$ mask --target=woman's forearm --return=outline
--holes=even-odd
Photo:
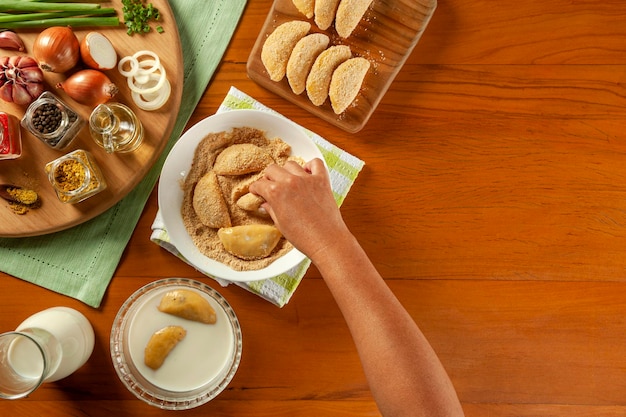
[[[414,321],[386,284],[354,237],[349,233],[344,234],[311,258],[330,289],[344,316],[357,347],[370,388],[383,416],[462,416],[463,412],[453,387],[440,361]]]
[[[288,162],[282,167],[271,165],[266,169],[263,177],[250,185],[250,191],[263,197],[266,201],[263,205],[285,238],[312,260],[319,270],[343,313],[356,345],[373,395],[383,415],[387,417],[416,416],[463,416],[462,411],[454,389],[436,355],[413,320],[387,286],[347,227],[337,207],[330,185],[329,174],[322,160],[314,159],[302,167],[294,162]]]

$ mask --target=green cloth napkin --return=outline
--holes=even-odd
[[[54,291],[77,299],[93,307],[99,306],[121,257],[159,175],[165,157],[183,130],[208,84],[228,45],[246,4],[246,0],[169,0],[177,23],[183,49],[184,75],[182,101],[177,120],[165,150],[155,165],[140,184],[126,197],[116,205],[98,217],[68,230],[38,237],[0,239],[0,269],[4,272]]]
[[[331,185],[337,204],[341,205],[358,175],[364,165],[363,161],[337,147],[318,135],[308,130],[302,128],[305,133],[316,144],[325,160],[329,170]],[[288,271],[275,277],[263,280],[248,282],[233,282],[237,285],[281,307],[288,303],[298,286],[310,265],[310,259],[305,259],[300,264]],[[277,113],[232,86],[217,112],[234,111],[238,109],[253,109]],[[214,279],[224,286],[228,285],[232,282],[211,276],[208,272],[200,270],[183,257],[171,243],[159,211],[152,226],[153,232],[150,239],[163,247],[204,274]]]

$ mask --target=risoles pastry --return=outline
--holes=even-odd
[[[329,96],[333,110],[336,114],[340,114],[345,111],[350,104],[354,101],[360,90],[364,79],[370,67],[370,63],[367,59],[360,57],[355,57],[347,60],[339,65],[333,73],[329,90]]]
[[[286,75],[291,88],[294,93],[299,95],[306,89],[306,80],[313,64],[320,53],[326,49],[330,41],[327,35],[320,33],[314,33],[306,36],[299,40],[295,46],[288,61],[286,71]]]
[[[306,16],[309,19],[313,17],[314,13],[314,8],[315,0],[292,0],[293,4],[295,5],[299,12]]]
[[[194,189],[192,203],[195,213],[204,225],[212,228],[231,227],[231,221],[228,207],[224,198],[215,172],[209,171],[199,180]]]
[[[217,317],[215,311],[208,301],[202,296],[194,291],[183,289],[168,291],[162,298],[157,308],[159,311],[179,317],[184,319],[198,322],[206,324],[212,324],[216,323]]]
[[[308,33],[311,27],[310,23],[302,21],[295,20],[289,21],[280,25],[268,36],[263,45],[261,53],[261,60],[265,67],[272,81],[281,81],[285,75],[288,61],[292,51],[298,41]]]
[[[340,0],[315,0],[314,13],[315,17],[314,20],[316,24],[321,30],[325,30],[329,28],[335,19],[336,12],[339,4]]]
[[[236,201],[236,205],[243,210],[265,217],[267,216],[267,212],[261,209],[262,204],[266,201],[261,197],[252,193],[248,192],[240,197]]]
[[[270,255],[282,237],[276,226],[259,224],[252,224],[219,229],[218,235],[221,242],[226,250],[233,255],[239,258],[247,260],[261,259]]]
[[[362,19],[365,13],[371,4],[373,0],[341,0],[336,12],[335,21],[335,28],[338,34],[343,38],[348,38]]]
[[[144,350],[144,364],[155,371],[160,368],[169,354],[179,342],[183,340],[186,335],[186,330],[180,326],[168,326],[159,330],[152,335]]]
[[[330,47],[322,52],[315,61],[307,78],[306,85],[307,94],[312,103],[317,106],[323,105],[328,96],[332,74],[339,65],[352,57],[350,47],[343,45],[336,45]]]
[[[232,145],[223,150],[217,157],[212,170],[218,175],[227,175],[231,176],[240,175],[261,171],[270,164],[274,162],[270,154],[260,147],[250,143],[241,143]]]
[[[279,82],[286,76],[289,86],[294,94],[299,95],[305,91],[311,103],[316,106],[322,106],[330,95],[332,77],[336,79],[331,100],[331,106],[336,114],[342,114],[355,99],[362,85],[364,76],[368,71],[370,64],[364,60],[352,62],[334,77],[333,73],[340,65],[353,57],[349,46],[340,44],[332,45],[328,35],[321,33],[309,33],[312,24],[304,21],[294,20],[279,25],[267,38],[261,50],[261,59],[272,81]],[[364,17],[374,0],[291,0],[296,9],[308,19],[312,18],[319,29],[325,31],[333,25],[338,37],[345,39],[350,37]]]
[[[374,0],[291,0],[297,10],[309,19],[313,17],[316,24],[321,30],[326,30],[334,23],[336,32],[343,38],[348,38],[362,19],[365,13]]]

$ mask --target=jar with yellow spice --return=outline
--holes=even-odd
[[[107,185],[98,166],[90,153],[82,149],[78,149],[47,164],[45,168],[49,180],[55,190],[59,200],[65,203],[77,203],[105,189]]]

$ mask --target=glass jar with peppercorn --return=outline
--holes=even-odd
[[[62,149],[68,146],[77,135],[85,123],[76,111],[75,111],[59,98],[53,94],[46,91],[39,96],[39,98],[29,105],[21,121],[21,125],[40,140],[55,149]]]
[[[98,166],[90,153],[82,149],[78,149],[57,159],[48,163],[45,168],[49,180],[55,190],[59,200],[65,203],[77,203],[105,189],[107,185]]]

